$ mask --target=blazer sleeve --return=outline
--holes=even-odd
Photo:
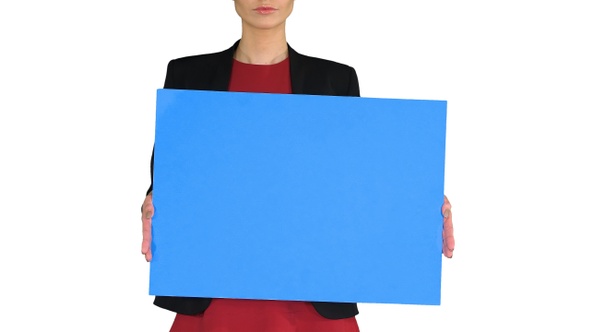
[[[174,60],[170,60],[167,66],[166,76],[164,84],[164,88],[167,88],[171,86],[174,81]],[[146,196],[150,194],[153,190],[153,179],[154,165],[154,161],[155,145],[154,145],[151,156],[150,165],[150,185],[146,193]]]
[[[360,97],[360,89],[358,77],[354,68],[352,67],[348,67],[350,68],[349,79],[348,96],[353,96]]]

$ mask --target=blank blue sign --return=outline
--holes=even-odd
[[[442,229],[446,111],[446,101],[412,100],[160,89],[157,96],[156,132],[153,194],[154,208],[150,295],[254,299],[417,304],[440,304]]]

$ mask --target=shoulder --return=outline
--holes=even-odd
[[[222,90],[227,87],[225,81],[229,81],[233,56],[233,48],[228,49],[220,52],[196,55],[177,58],[169,61],[167,69],[165,88],[197,89],[212,90]]]
[[[230,49],[219,52],[196,55],[187,56],[173,59],[169,61],[168,66],[168,70],[174,70],[183,72],[188,71],[200,70],[199,71],[205,70],[209,70],[219,65],[227,62],[227,57],[231,58],[231,49]]]
[[[177,58],[169,61],[168,67],[179,67],[184,69],[197,67],[198,68],[211,68],[220,65],[226,65],[232,61],[235,50],[239,44],[239,40],[229,48],[219,52],[201,54],[199,55],[194,55]]]
[[[219,64],[225,58],[224,56],[227,52],[227,50],[219,52],[204,54],[187,56],[173,59],[169,61],[169,65],[181,67],[185,67],[202,66],[206,67],[212,65]]]

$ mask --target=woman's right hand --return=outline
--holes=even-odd
[[[152,193],[149,193],[144,200],[141,211],[142,211],[142,233],[143,237],[141,249],[142,254],[144,255],[147,262],[150,262],[152,258],[151,245],[152,238],[151,227],[151,222],[154,212],[154,207],[152,203]]]

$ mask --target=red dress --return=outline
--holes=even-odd
[[[232,299],[213,299],[210,305],[203,313],[196,315],[187,315],[177,314],[170,331],[175,332],[332,332],[358,332],[359,330],[355,317],[335,320],[325,318],[318,313],[311,303],[294,301],[248,300]],[[229,87],[228,91],[241,92],[292,93],[291,87],[289,58],[277,64],[269,65],[255,65],[242,63],[234,60]]]

